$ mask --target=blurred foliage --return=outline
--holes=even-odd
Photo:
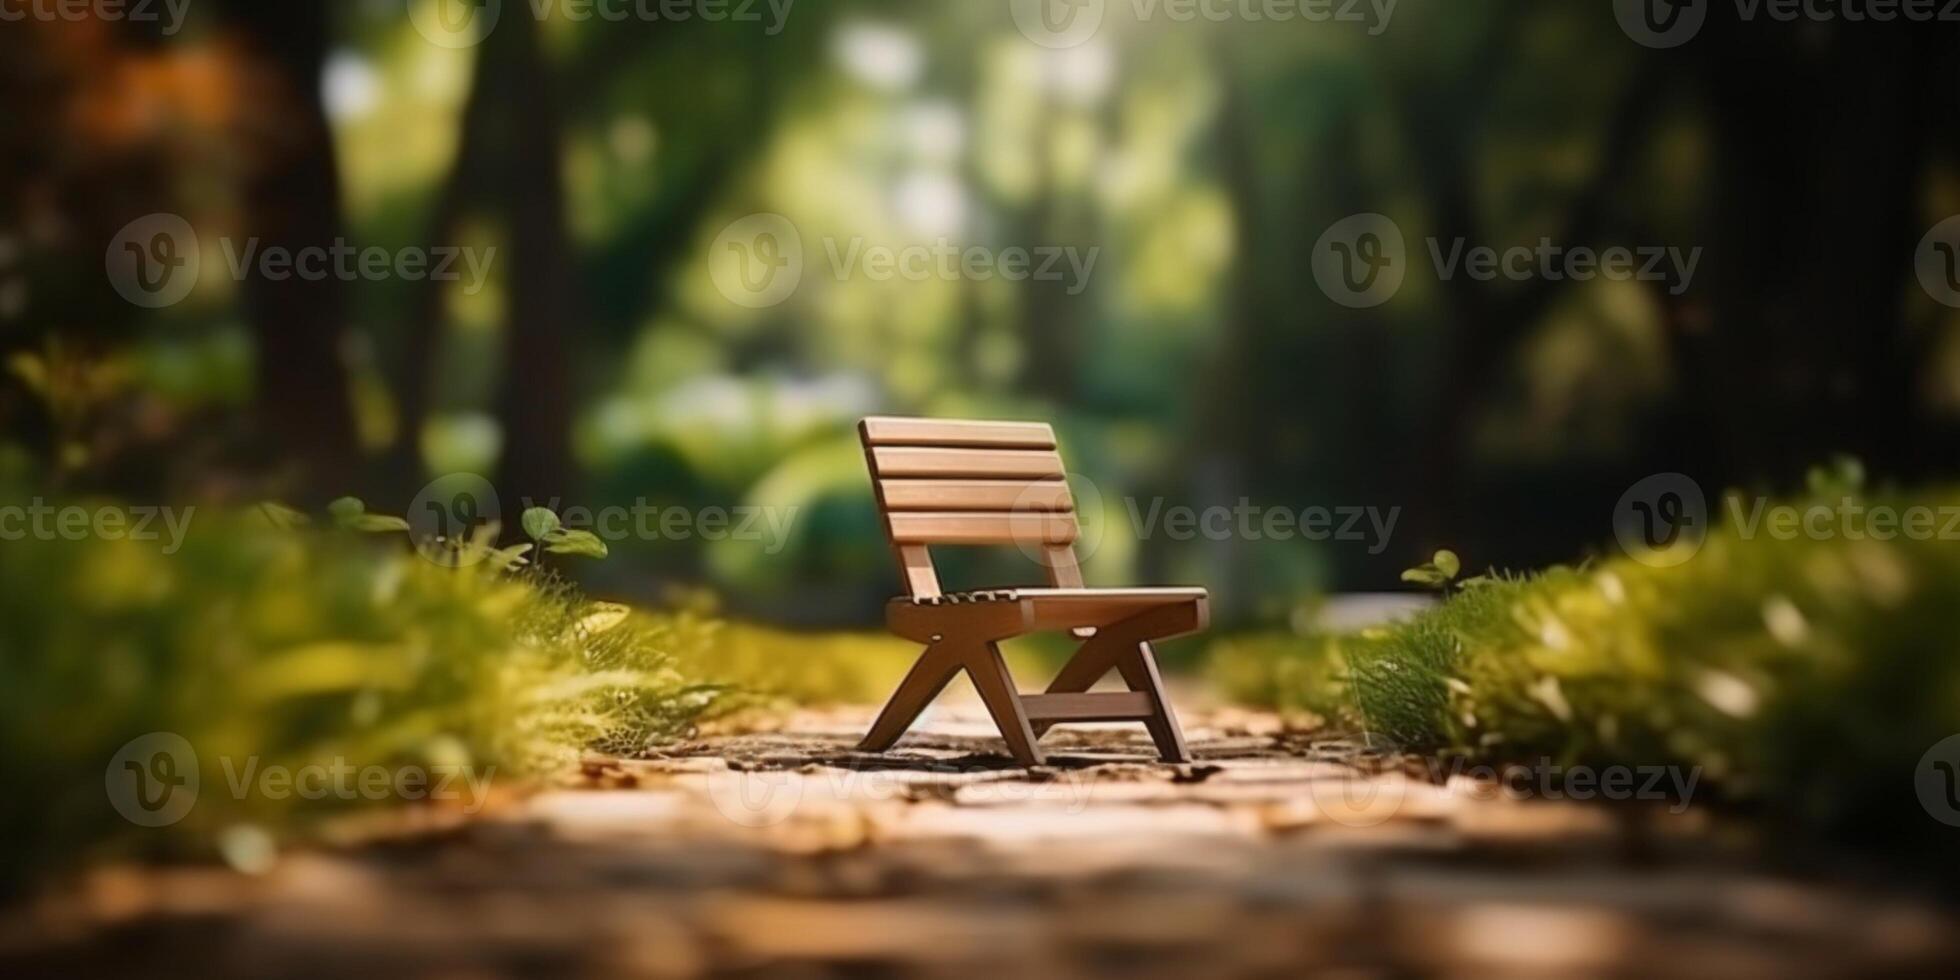
[[[1522,576],[1487,575],[1464,583],[1440,606],[1405,623],[1342,636],[1268,636],[1220,642],[1213,675],[1237,697],[1256,703],[1305,709],[1388,736],[1406,747],[1504,762],[1697,766],[1723,796],[1761,811],[1771,822],[1888,847],[1909,848],[1930,831],[1914,792],[1913,769],[1927,748],[1960,728],[1960,663],[1952,656],[1951,639],[1960,634],[1960,553],[1938,535],[1882,539],[1856,534],[1778,540],[1761,527],[1747,537],[1733,522],[1717,527],[1694,557],[1667,568],[1623,558]],[[1838,470],[1813,473],[1811,494],[1787,503],[1800,508],[1959,508],[1960,493],[1865,495]]]
[[[1111,3],[1095,36],[1059,50],[1030,42],[1007,4],[840,0],[794,5],[785,24],[513,14],[474,48],[429,43],[400,2],[191,4],[183,32],[164,38],[134,25],[23,23],[0,38],[11,165],[0,213],[0,445],[72,487],[139,499],[296,499],[318,486],[344,487],[398,509],[434,474],[482,472],[503,494],[507,528],[528,505],[798,508],[782,540],[610,540],[617,562],[583,574],[610,589],[717,588],[735,613],[785,624],[866,627],[895,586],[849,426],[870,411],[1052,419],[1072,465],[1111,503],[1088,574],[1114,582],[1185,579],[1213,585],[1221,622],[1274,621],[1309,590],[1382,588],[1445,541],[1509,566],[1540,565],[1597,536],[1597,516],[1639,475],[1678,468],[1714,485],[1752,483],[1840,449],[1915,478],[1950,476],[1960,457],[1960,320],[1912,285],[1911,247],[1960,201],[1951,143],[1960,97],[1927,81],[1952,74],[1957,25],[1745,24],[1716,9],[1693,46],[1654,52],[1628,41],[1609,4],[1402,1],[1389,23],[1192,21]],[[1379,548],[1310,541],[1170,540],[1125,520],[1128,499],[1196,506],[1400,506],[1405,518]],[[253,241],[498,250],[483,282],[435,283],[388,276],[314,283],[220,274],[228,247]],[[1432,239],[1449,246],[1706,249],[1695,283],[1449,276],[1427,268]],[[104,282],[103,249],[134,217],[179,213],[198,231],[205,273],[181,304],[139,311]],[[1324,229],[1363,212],[1391,217],[1408,239],[1410,274],[1392,304],[1350,310],[1315,288],[1310,259]],[[839,262],[863,248],[1061,249],[1096,258],[1084,283],[951,275],[881,277]],[[795,228],[804,260],[800,285],[779,304],[752,309],[718,289],[730,225],[765,213]],[[1805,106],[1842,103],[1885,108],[1819,118]],[[1870,242],[1852,251],[1794,243]]]
[[[690,682],[676,666],[682,654],[699,661],[711,627],[692,620],[654,622],[615,604],[590,602],[554,575],[530,570],[506,574],[480,541],[463,546],[459,568],[423,559],[389,537],[268,526],[289,521],[293,512],[269,510],[254,515],[197,510],[179,551],[165,556],[154,540],[11,541],[0,552],[0,655],[8,675],[0,690],[0,778],[35,791],[11,793],[0,807],[0,831],[7,839],[0,879],[12,880],[41,861],[71,861],[98,841],[157,847],[157,834],[131,835],[103,792],[103,767],[124,743],[151,732],[173,732],[189,740],[200,760],[202,788],[196,807],[167,839],[189,850],[207,850],[220,835],[243,825],[298,832],[355,803],[343,800],[233,798],[220,760],[276,765],[473,766],[505,785],[559,770],[588,748],[628,754],[682,733],[715,701],[717,687]]]
[[[821,705],[874,705],[888,695],[919,655],[918,645],[880,633],[828,632],[818,633],[794,632],[742,623],[697,619],[698,613],[682,612],[671,614],[673,622],[706,628],[710,640],[680,657],[679,668],[688,676],[729,688],[720,704],[729,708],[776,709],[792,704]]]

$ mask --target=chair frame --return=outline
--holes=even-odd
[[[897,558],[906,594],[887,604],[887,624],[894,633],[926,646],[859,746],[870,753],[889,750],[959,672],[966,671],[1016,761],[1025,767],[1045,764],[1039,739],[1055,724],[1109,721],[1142,721],[1163,761],[1185,763],[1191,758],[1164,687],[1151,642],[1204,630],[1208,622],[1208,597],[1204,589],[1085,589],[1074,546],[1079,530],[1052,429],[1046,424],[876,417],[863,420],[859,428],[885,532]],[[948,594],[942,591],[930,550],[939,545],[1014,545],[1045,567],[1050,588],[1017,588]],[[1041,694],[1020,693],[998,644],[1033,632],[1062,630],[1084,642]],[[1089,689],[1114,670],[1129,690],[1095,693]]]

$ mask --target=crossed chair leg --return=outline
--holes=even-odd
[[[996,641],[948,638],[930,644],[895,691],[858,748],[877,753],[890,748],[961,669],[966,671],[1017,761],[1024,766],[1040,765],[1046,760],[1037,741],[1056,721],[1032,722]],[[1045,690],[1047,695],[1083,693],[1114,668],[1131,691],[1146,695],[1150,713],[1141,718],[1164,762],[1189,762],[1189,754],[1167,697],[1149,639],[1170,634],[1160,630],[1158,618],[1147,612],[1094,632]]]

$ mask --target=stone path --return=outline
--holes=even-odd
[[[390,828],[357,845],[287,855],[263,876],[213,869],[103,871],[0,925],[0,976],[439,977],[786,975],[1072,976],[1743,976],[1960,975],[1951,914],[1868,882],[1764,872],[1741,839],[1697,810],[1522,801],[1460,776],[1441,786],[1384,767],[1349,744],[1286,731],[1271,717],[1221,712],[1186,721],[1198,762],[1177,768],[1152,764],[1140,729],[1081,727],[1051,733],[1052,766],[1028,774],[1010,766],[980,715],[941,708],[891,756],[862,756],[849,748],[870,712],[801,713],[776,729],[709,737],[657,760],[593,760],[573,783],[467,821]]]

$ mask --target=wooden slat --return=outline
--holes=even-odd
[[[874,471],[880,479],[912,477],[1023,480],[1062,479],[1065,474],[1060,456],[1052,450],[996,450],[904,447],[875,447],[869,450]]]
[[[1148,693],[1140,691],[1119,692],[1058,693],[1023,696],[1022,700],[1029,721],[1070,722],[1142,720],[1153,715],[1154,706]]]
[[[898,479],[880,481],[884,505],[888,511],[1024,511],[1055,512],[1073,510],[1073,504],[1067,483],[1060,481],[999,481]]]
[[[860,431],[864,442],[869,446],[892,445],[986,448],[1054,449],[1056,444],[1052,427],[1045,423],[1037,423],[874,417],[862,420]]]
[[[899,544],[1001,545],[1023,543],[1054,545],[1072,543],[1077,536],[1077,526],[1073,514],[1005,513],[898,512],[887,515],[892,539]]]

